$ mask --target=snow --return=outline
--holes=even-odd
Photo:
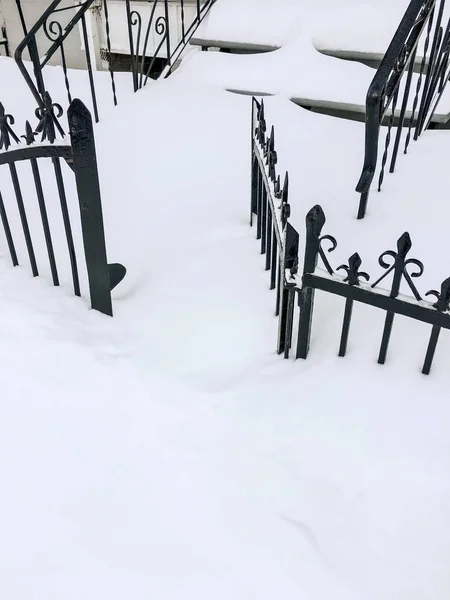
[[[336,58],[317,51],[309,34],[299,36],[278,50],[269,53],[245,55],[210,52],[194,52],[189,55],[177,71],[176,75],[190,81],[204,82],[228,90],[243,93],[261,95],[282,95],[301,105],[332,108],[364,114],[367,90],[375,74],[375,70],[360,63]],[[450,91],[446,88],[433,121],[447,122],[450,112]],[[419,74],[414,74],[412,82],[412,90],[416,89]],[[415,95],[411,92],[408,108],[412,108]]]
[[[305,361],[283,360],[275,354],[277,320],[272,316],[275,302],[253,232],[248,228],[250,160],[250,99],[186,75],[190,60],[169,79],[150,86],[110,110],[95,129],[109,260],[121,262],[129,269],[126,278],[113,292],[114,319],[89,311],[84,286],[84,299],[73,298],[67,275],[60,289],[52,288],[39,247],[44,276],[33,281],[26,266],[12,269],[4,240],[0,236],[0,386],[0,479],[1,483],[0,597],[12,600],[108,599],[240,599],[445,600],[450,590],[447,556],[450,552],[449,475],[448,331],[442,334],[430,377],[419,374],[431,327],[396,317],[387,365],[375,364],[385,314],[369,307],[356,307],[346,359],[336,357],[344,300],[317,293],[310,357]],[[387,176],[382,194],[372,193],[366,220],[355,220],[358,197],[354,190],[362,166],[364,125],[306,112],[281,95],[266,100],[267,124],[275,124],[279,172],[289,169],[292,222],[303,238],[303,216],[318,202],[328,215],[324,231],[336,236],[340,245],[330,260],[339,265],[356,250],[361,253],[364,269],[375,275],[379,253],[394,248],[398,236],[408,229],[414,242],[411,254],[426,263],[419,289],[436,288],[449,273],[445,247],[450,211],[441,193],[449,187],[446,131],[427,132],[399,161],[396,174]],[[3,103],[22,120],[30,117],[29,92],[13,74],[12,61],[3,59],[0,64]],[[25,190],[33,230],[39,226],[29,182]],[[5,170],[0,168],[0,186],[11,201]],[[68,184],[68,199],[76,213],[74,187]],[[77,96],[89,97],[80,79]],[[57,209],[50,205],[49,214],[56,221]],[[52,175],[42,166],[44,180]]]
[[[278,0],[274,2],[270,0],[227,0],[227,2],[217,2],[211,9],[209,14],[196,32],[192,42],[198,44],[216,42],[216,46],[225,47],[240,45],[248,48],[252,46],[267,51],[282,47],[294,38],[304,29],[309,29],[314,22],[319,22],[336,9],[336,0],[316,0],[310,3],[303,0]],[[352,22],[357,24],[359,15],[365,18],[364,8],[371,9],[375,4],[369,5],[361,4],[359,0],[344,0],[340,5],[340,10],[347,21],[348,13],[352,13]],[[379,0],[376,4],[379,12],[387,12],[391,14],[398,8],[404,8],[405,4],[404,0]],[[383,6],[388,8],[388,12],[379,10]]]

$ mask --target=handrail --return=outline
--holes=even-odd
[[[407,152],[411,136],[416,140],[430,124],[449,77],[450,19],[444,28],[442,22],[446,0],[411,0],[409,5],[369,88],[366,100],[366,114],[365,153],[363,169],[356,189],[361,195],[358,218],[363,218],[366,212],[370,188],[377,168],[380,130],[383,123],[387,118],[387,132],[378,188],[382,185],[391,139],[391,131],[394,124],[397,129],[389,170],[394,171],[404,126],[407,124],[407,134],[404,151]],[[422,57],[417,57],[420,39],[424,39]],[[414,97],[409,96],[414,83],[416,88]],[[406,73],[405,87],[400,85]]]
[[[28,30],[24,19],[20,0],[16,0],[20,19],[25,37],[18,45],[14,56],[19,69],[39,106],[43,106],[43,99],[47,90],[44,80],[44,68],[58,50],[61,54],[61,59],[69,105],[72,100],[64,43],[75,27],[80,26],[82,35],[90,86],[94,116],[97,122],[99,117],[92,65],[93,59],[87,32],[86,13],[94,4],[103,9],[108,63],[114,104],[117,104],[116,88],[111,58],[111,46],[108,0],[81,0],[68,6],[61,6],[62,0],[53,0],[35,24]],[[182,12],[177,12],[175,19],[169,8],[172,4],[167,0],[149,0],[144,4],[140,2],[133,5],[129,0],[125,0],[125,4],[134,92],[144,86],[152,74],[155,63],[161,51],[165,54],[166,63],[158,75],[164,78],[168,76],[200,24],[206,16],[216,0],[198,0],[193,4],[189,4],[195,16],[189,20],[186,0],[178,0]],[[37,35],[42,33],[50,43],[49,47],[43,54],[38,51]],[[74,10],[74,15],[64,27],[54,15]],[[23,54],[28,49],[34,72],[34,79],[24,64]],[[139,11],[143,6],[150,7],[150,15],[146,24]],[[174,44],[171,31],[181,38]]]

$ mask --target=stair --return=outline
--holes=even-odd
[[[391,0],[383,7],[383,0],[368,6],[356,2],[338,10],[325,0],[318,1],[325,9],[308,22],[307,11],[287,3],[283,18],[275,19],[271,2],[248,0],[254,8],[253,13],[247,13],[247,20],[239,20],[238,5],[246,0],[229,0],[216,3],[190,43],[205,50],[215,47],[223,51],[195,53],[188,58],[179,70],[191,79],[212,83],[229,91],[241,94],[262,96],[279,94],[288,97],[296,104],[309,110],[356,121],[364,121],[367,90],[404,13],[407,1]],[[441,127],[450,125],[450,93],[446,91],[432,120]],[[413,85],[417,85],[424,44],[423,38],[417,52]]]

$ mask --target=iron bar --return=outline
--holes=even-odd
[[[81,296],[80,286],[76,254],[71,225],[65,189],[59,158],[53,157],[52,159],[60,202],[61,209],[67,243],[71,268],[74,292],[75,296]]]
[[[24,235],[33,276],[35,277],[39,275],[36,259],[33,246],[27,217],[17,171],[15,163],[10,163],[9,167],[16,198],[21,222]]]
[[[94,117],[96,122],[99,122],[99,116],[98,109],[95,86],[92,67],[90,51],[85,17],[84,13],[81,19],[83,38],[85,49],[86,60],[87,64],[89,80],[92,102],[93,103]]]
[[[3,226],[13,266],[18,266],[19,264],[15,247],[7,215],[2,195],[0,190],[0,216]]]
[[[59,286],[59,281],[56,263],[50,229],[43,190],[37,159],[32,157],[30,160],[38,201],[44,233],[44,234],[49,260],[53,283],[55,286]]]

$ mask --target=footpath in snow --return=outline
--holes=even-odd
[[[114,292],[115,318],[109,319],[88,309],[85,300],[72,298],[69,285],[55,290],[45,276],[33,281],[26,267],[11,269],[5,241],[0,236],[0,355],[2,359],[0,409],[1,540],[0,545],[0,597],[13,600],[108,599],[238,599],[447,600],[450,590],[447,560],[450,550],[448,504],[450,500],[448,370],[449,336],[442,334],[432,374],[427,378],[419,374],[430,327],[397,318],[388,363],[382,368],[375,363],[385,314],[370,308],[356,308],[348,357],[336,357],[343,300],[318,295],[310,358],[306,361],[285,361],[274,354],[277,321],[273,316],[274,301],[252,231],[248,228],[250,163],[250,99],[187,76],[189,61],[169,79],[147,87],[109,113],[95,129],[109,257],[126,265],[129,274]],[[428,132],[398,164],[398,172],[386,179],[383,193],[372,193],[369,215],[362,223],[355,220],[358,197],[353,191],[362,166],[364,125],[302,111],[283,96],[266,99],[266,117],[275,126],[279,169],[289,169],[293,223],[301,233],[305,212],[319,202],[329,218],[324,231],[339,238],[336,262],[359,250],[367,270],[374,274],[379,256],[407,229],[413,239],[413,255],[426,263],[420,286],[425,291],[450,275],[443,242],[447,238],[450,209],[442,198],[450,176],[446,167],[447,132]],[[11,113],[30,119],[26,87],[15,79]],[[0,60],[0,81],[13,77],[9,60]],[[7,186],[4,170],[0,170],[0,187]]]

